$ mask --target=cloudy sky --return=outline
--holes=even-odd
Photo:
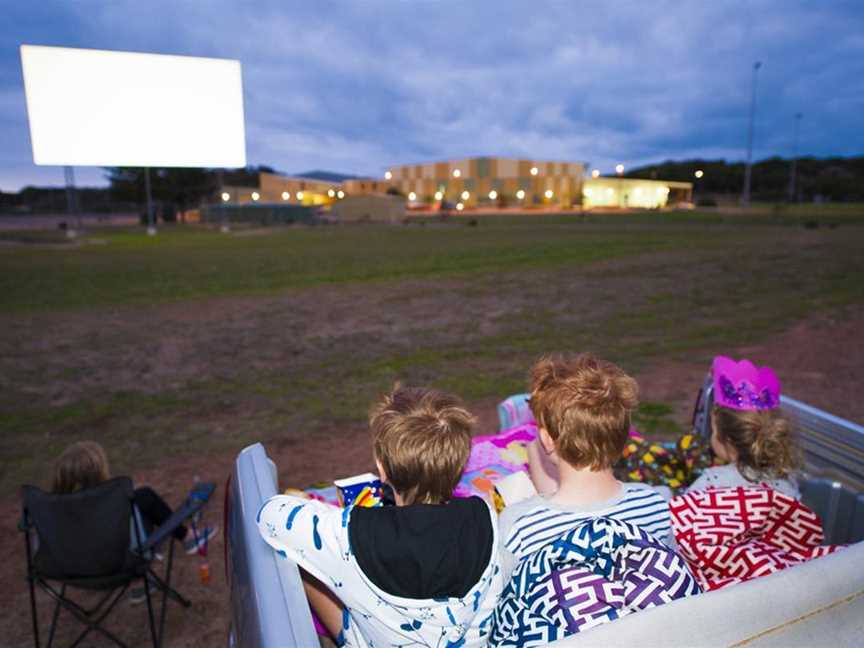
[[[243,64],[248,160],[290,173],[314,169],[378,175],[390,164],[480,155],[494,155],[587,161],[607,173],[619,161],[629,166],[690,157],[742,159],[745,153],[747,118],[753,61],[760,61],[754,157],[792,154],[794,113],[803,112],[799,150],[816,156],[864,154],[864,1],[753,0],[749,2],[714,0],[426,1],[366,0],[323,2],[197,0],[66,0],[0,0],[0,190],[12,191],[29,184],[60,185],[64,176],[61,167],[36,167],[32,162],[18,49],[21,43],[234,58]],[[104,184],[99,168],[77,168],[80,185]]]

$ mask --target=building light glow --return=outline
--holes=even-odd
[[[600,175],[600,171],[597,169],[593,169],[591,173],[592,178],[598,178]]]
[[[467,201],[469,199],[470,195],[470,194],[467,190],[462,192],[461,197],[462,199]]]
[[[410,192],[408,195],[409,200],[411,201],[415,201],[417,197],[415,192]]]
[[[341,190],[340,189],[337,193],[337,198],[339,199],[343,199],[345,196],[345,192]]]
[[[253,201],[258,201],[260,197],[260,194],[256,191],[257,192],[252,192],[251,197]]]
[[[525,197],[525,191],[521,189],[519,189],[516,193],[516,195],[519,200],[523,200]]]
[[[695,171],[694,175],[697,179],[701,179],[704,175],[704,174],[703,170],[700,169]]]
[[[498,195],[497,191],[493,190],[489,192],[488,196],[490,200],[496,200],[498,196]]]
[[[454,169],[452,173],[453,177],[455,178],[459,178],[461,175],[461,171],[458,169]]]
[[[224,192],[221,194],[221,198],[223,202],[228,202],[230,199],[230,195],[228,192]]]
[[[282,199],[285,201],[289,200],[291,196],[290,192],[284,191],[281,195]]]
[[[459,202],[461,203],[457,203],[456,207],[457,211],[463,211],[464,207],[463,203]]]
[[[547,199],[551,199],[553,196],[554,195],[552,190],[546,190],[544,194]]]
[[[385,180],[391,180],[392,178],[392,172],[388,170],[388,171],[385,172],[384,176]]]
[[[539,172],[539,169],[536,167],[532,167],[530,170],[530,174],[533,176],[537,176]]]
[[[297,192],[296,196],[298,200],[302,201],[304,197],[304,193],[301,191],[302,192]]]
[[[327,193],[330,198],[331,198],[335,197],[336,193],[335,190],[331,189],[329,189]]]

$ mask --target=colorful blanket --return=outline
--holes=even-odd
[[[528,468],[527,445],[537,437],[537,427],[532,421],[494,435],[478,436],[472,440],[472,450],[463,475],[454,492],[454,496],[459,497],[480,496],[490,502],[495,483],[511,474]]]
[[[684,561],[673,551],[638,527],[612,518],[595,518],[576,527],[522,561],[516,568],[510,581],[505,588],[494,615],[490,645],[500,647],[524,647],[539,646],[641,610],[661,605],[670,601],[699,593],[699,587]]]
[[[824,538],[820,519],[814,512],[796,500],[769,488],[739,488],[711,489],[693,492],[673,498],[670,503],[674,531],[679,550],[705,590],[712,590],[768,574],[835,551],[839,546],[820,546]]]

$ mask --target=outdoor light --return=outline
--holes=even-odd
[[[302,192],[297,192],[296,196],[298,200],[302,201],[304,197],[304,193]]]
[[[230,199],[230,195],[228,192],[224,192],[221,194],[221,198],[223,202],[228,202]]]
[[[461,171],[458,169],[454,169],[452,173],[453,177],[455,178],[459,178],[461,175]]]
[[[285,201],[289,200],[291,196],[289,192],[285,191],[281,193],[281,196],[284,202]]]
[[[521,189],[517,191],[516,195],[519,200],[521,200],[525,198],[525,191]]]
[[[335,197],[336,193],[335,190],[331,189],[329,189],[327,193],[330,198],[331,198]]]
[[[388,171],[385,172],[384,177],[387,180],[391,180],[392,178],[392,172],[388,170]]]
[[[600,172],[598,169],[594,169],[591,173],[592,178],[597,178],[600,176]]]
[[[345,195],[344,191],[340,190],[337,193],[337,197],[338,199],[342,199],[346,196]]]
[[[622,175],[624,171],[624,166],[623,164],[620,164],[616,165],[615,170],[618,175]]]
[[[539,172],[538,168],[536,167],[532,167],[530,170],[530,174],[533,176],[537,176]]]
[[[260,197],[260,194],[256,191],[257,192],[252,192],[251,197],[253,201],[258,201]]]
[[[551,199],[553,196],[554,195],[552,190],[546,190],[544,195],[547,199]]]
[[[456,207],[457,211],[461,211],[465,208],[464,207],[463,203],[459,202],[461,203],[457,203]]]
[[[695,171],[694,176],[698,179],[702,178],[704,176],[704,172],[700,169]]]
[[[468,200],[470,196],[470,194],[467,190],[462,192],[461,197],[464,200]]]
[[[411,201],[415,201],[416,199],[416,193],[414,192],[410,192],[408,195],[409,200]]]
[[[489,192],[488,196],[490,200],[494,200],[497,199],[497,195],[498,197],[497,191],[493,190]]]
[[[441,191],[437,191],[435,194],[435,199],[439,201],[443,199],[443,194]]]

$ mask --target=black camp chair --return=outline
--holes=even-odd
[[[92,631],[97,631],[121,647],[126,645],[101,625],[131,584],[140,578],[144,586],[152,645],[158,648],[163,638],[166,607],[169,596],[188,608],[190,602],[169,586],[174,545],[171,533],[185,520],[199,511],[208,500],[213,490],[212,484],[198,484],[184,504],[170,518],[144,541],[138,516],[133,513],[133,486],[129,477],[116,477],[87,490],[66,494],[49,494],[33,486],[24,486],[22,490],[24,508],[20,527],[25,537],[35,647],[40,648],[39,630],[34,587],[39,587],[56,601],[47,646],[52,645],[61,605],[86,626],[71,646],[76,646]],[[67,596],[67,588],[105,592],[93,607],[84,607]],[[164,580],[151,569],[151,559],[156,550],[166,540],[170,542]],[[163,593],[158,634],[151,599],[151,587]],[[30,530],[35,530],[36,549],[32,538]],[[136,549],[130,549],[132,537]]]

